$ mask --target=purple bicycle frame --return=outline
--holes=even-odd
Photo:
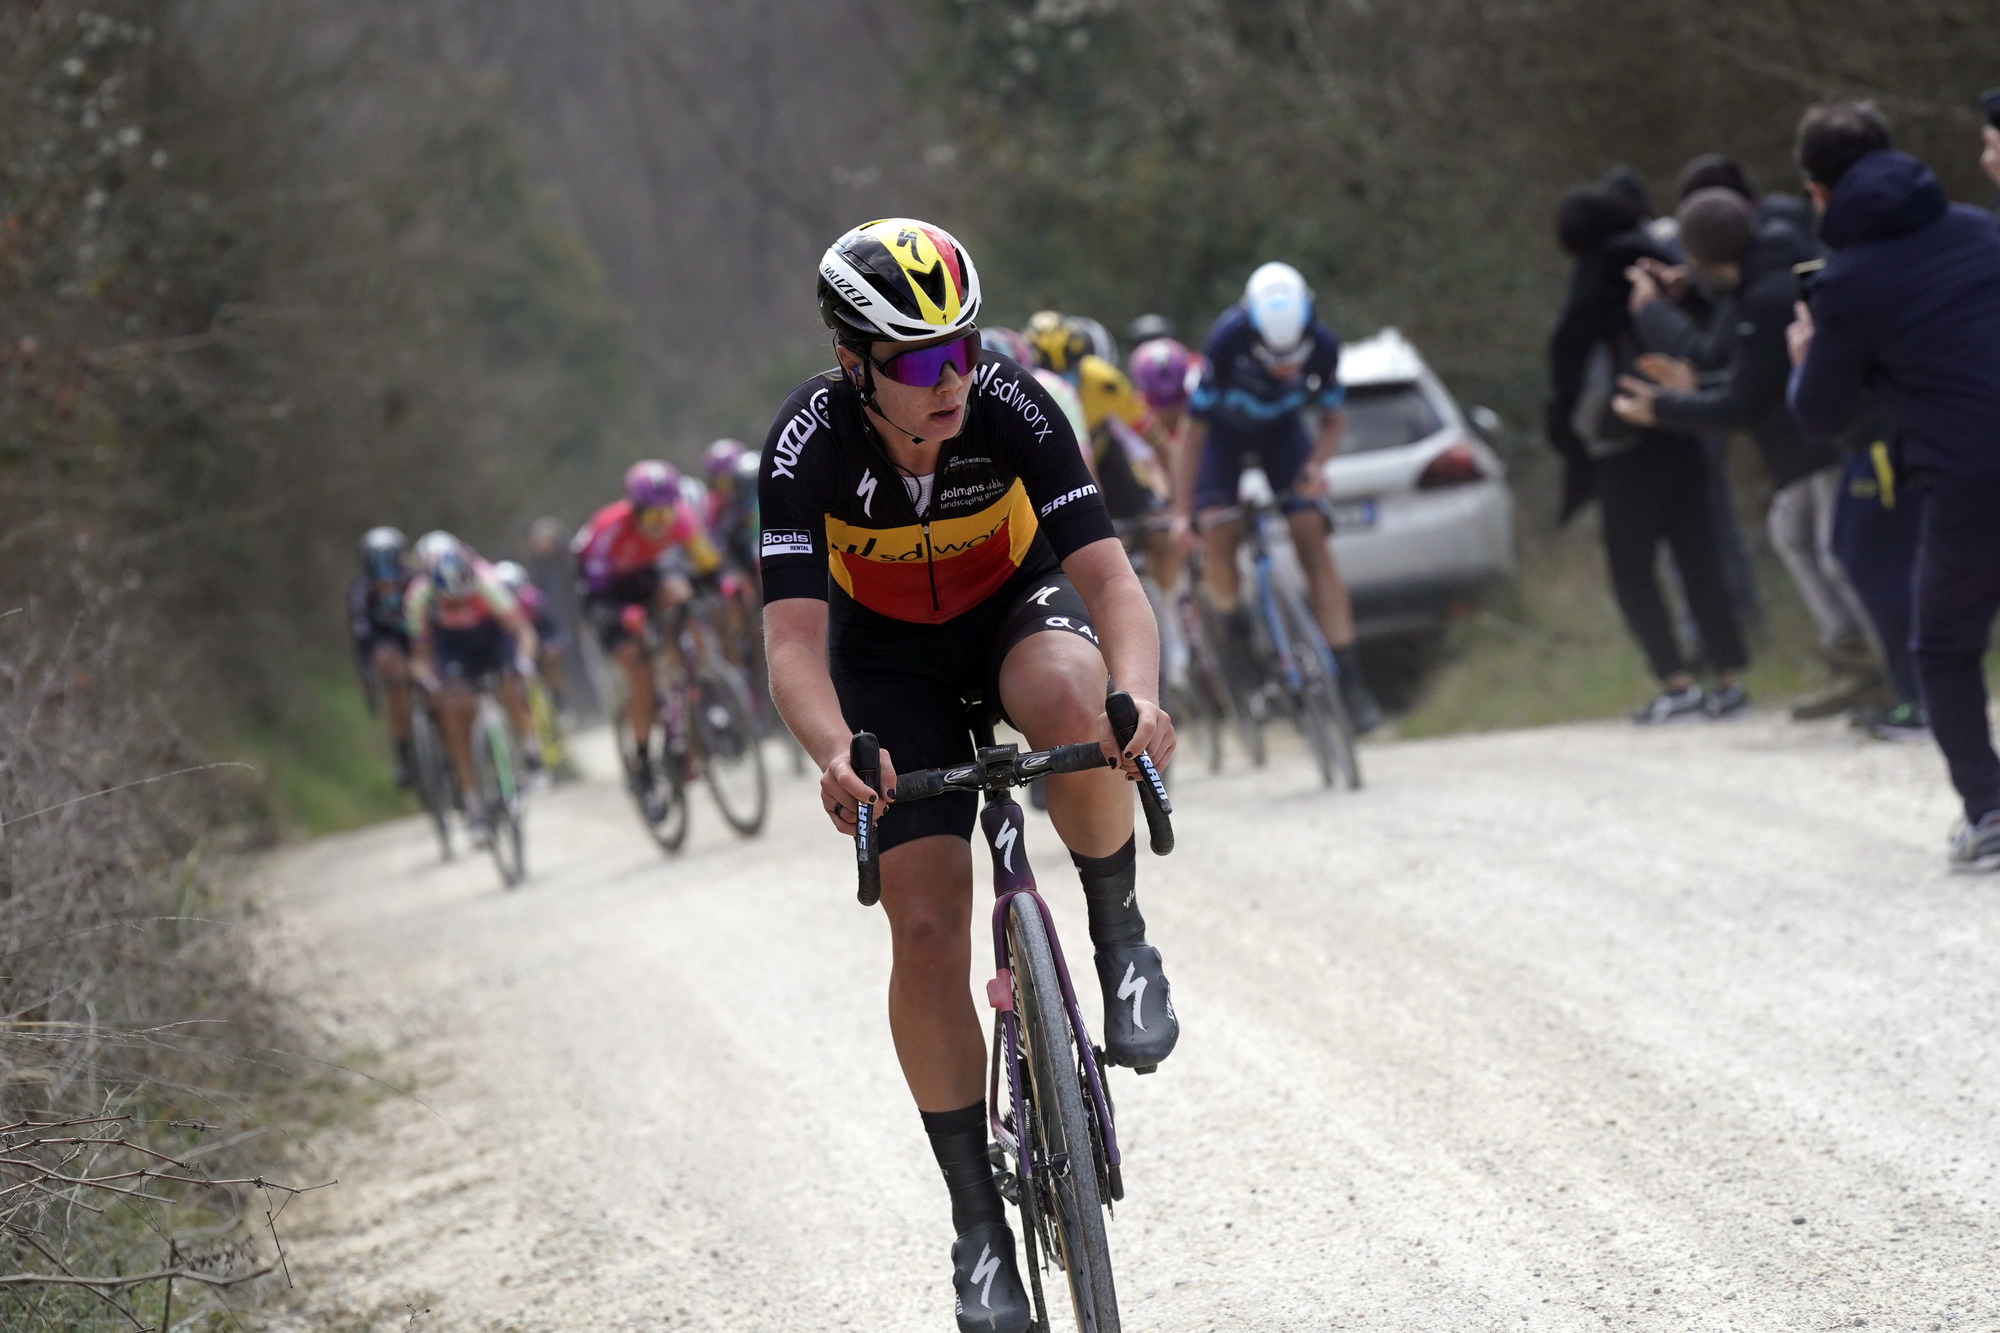
[[[1023,1073],[1006,932],[1007,916],[1013,899],[1023,896],[1032,901],[1041,915],[1067,1011],[1086,1075],[1084,1092],[1091,1102],[1103,1137],[1109,1168],[1121,1165],[1109,1099],[1104,1093],[1101,1072],[1077,999],[1049,909],[1037,891],[1024,848],[1024,817],[1020,805],[1010,799],[987,802],[980,813],[981,826],[992,854],[996,900],[993,917],[996,975],[988,984],[988,1001],[1000,1014],[1003,1049],[996,1049],[990,1068],[988,1104],[991,1127],[997,1142],[1015,1155],[1024,1182],[1034,1174],[1032,1155],[1022,1151],[1019,1134],[1010,1134],[1002,1123],[998,1093],[999,1070],[1003,1057],[1007,1065],[1014,1125],[1024,1130],[1027,1125]]]

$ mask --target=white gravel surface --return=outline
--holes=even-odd
[[[1129,1194],[1110,1232],[1129,1330],[2000,1329],[2000,879],[1947,876],[1942,841],[1954,809],[1935,751],[1760,718],[1658,734],[1612,724],[1369,747],[1363,793],[1322,793],[1294,754],[1261,771],[1179,775],[1179,852],[1142,860],[1141,901],[1174,980],[1183,1041],[1157,1077],[1114,1076]],[[701,797],[689,852],[663,859],[603,778],[545,794],[530,813],[532,880],[504,893],[488,861],[439,864],[426,826],[409,820],[287,852],[267,868],[273,956],[345,1046],[383,1052],[380,1068],[415,1087],[315,1145],[339,1187],[296,1204],[287,1241],[301,1289],[279,1328],[480,1330],[951,1330],[946,1202],[884,1025],[885,924],[853,903],[850,851],[823,823],[807,781],[783,776],[766,836],[738,841]],[[1028,843],[1073,951],[1086,939],[1073,871],[1044,821]]]

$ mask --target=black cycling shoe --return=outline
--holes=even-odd
[[[955,1307],[959,1333],[1025,1333],[1032,1325],[1032,1309],[1017,1266],[1014,1235],[1004,1221],[977,1226],[958,1238],[952,1247],[953,1277],[956,1296]]]
[[[1170,1054],[1178,1038],[1178,1024],[1158,949],[1145,943],[1101,947],[1094,956],[1104,999],[1105,1026],[1104,1055],[1108,1063],[1148,1072]]]

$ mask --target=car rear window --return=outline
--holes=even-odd
[[[1417,383],[1351,385],[1346,396],[1347,420],[1342,453],[1355,453],[1408,446],[1436,434],[1444,424]]]

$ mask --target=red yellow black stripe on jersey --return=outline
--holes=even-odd
[[[970,611],[998,591],[1025,561],[1038,530],[1038,521],[1023,482],[1017,477],[1008,489],[988,505],[969,515],[893,528],[872,528],[849,524],[829,514],[826,519],[830,576],[858,604],[893,619],[919,623],[940,623]]]

